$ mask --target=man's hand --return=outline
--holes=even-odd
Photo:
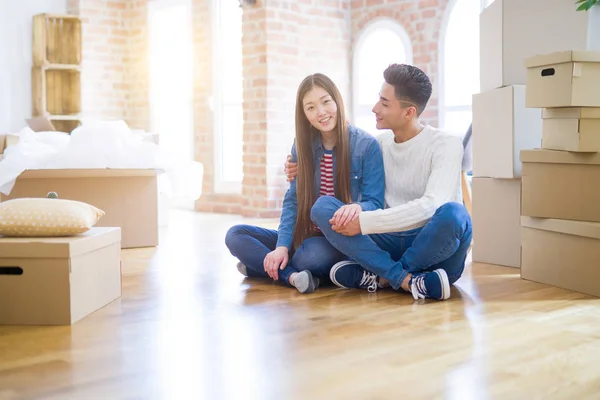
[[[264,261],[264,269],[273,280],[278,280],[278,270],[283,268],[287,265],[289,256],[288,252],[288,248],[284,246],[280,246],[273,251],[267,254]]]
[[[349,222],[346,226],[336,225],[334,224],[334,220],[333,218],[329,221],[332,225],[332,229],[336,232],[346,236],[354,236],[358,235],[362,233],[360,225],[360,219],[358,218]]]
[[[287,160],[284,167],[284,171],[287,177],[287,181],[290,182],[294,180],[296,178],[297,174],[297,163],[295,163],[291,162],[292,156],[288,154],[287,159]]]
[[[349,222],[353,221],[359,217],[359,215],[362,211],[362,207],[358,204],[349,204],[341,207],[336,211],[332,219],[333,221],[332,225],[347,226]]]

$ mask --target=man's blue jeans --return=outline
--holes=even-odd
[[[424,227],[412,230],[394,233],[366,235],[345,236],[334,231],[329,221],[344,203],[332,197],[320,197],[312,207],[311,218],[332,245],[342,253],[347,254],[347,259],[354,260],[367,270],[389,281],[392,288],[399,290],[403,281],[409,273],[413,274],[431,271],[440,268],[445,270],[451,284],[458,280],[463,272],[466,258],[472,235],[471,219],[465,207],[459,203],[452,202],[442,205]]]
[[[264,277],[271,279],[264,269],[264,260],[267,254],[275,249],[277,242],[277,231],[249,225],[236,225],[229,229],[226,235],[225,242],[232,255],[241,261],[246,266],[248,277]],[[323,235],[307,238],[291,256],[286,267],[279,271],[279,281],[289,285],[289,279],[292,273],[310,270],[314,277],[319,277],[321,284],[330,282],[329,271],[335,263],[345,260],[346,256],[333,247]]]

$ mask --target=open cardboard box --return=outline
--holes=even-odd
[[[157,176],[160,171],[153,169],[72,169],[50,170],[27,170],[19,175],[13,188],[9,195],[0,194],[0,201],[6,201],[10,199],[33,197],[46,197],[48,192],[56,192],[60,198],[81,201],[92,205],[102,210],[106,213],[95,226],[102,227],[120,227],[122,232],[121,248],[153,247],[158,245],[158,189]]]

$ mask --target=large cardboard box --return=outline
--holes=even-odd
[[[477,177],[509,178],[517,178],[521,176],[521,164],[519,154],[522,149],[537,148],[541,147],[542,127],[541,109],[529,109],[525,107],[525,85],[515,85],[502,88],[494,89],[473,95],[473,121],[472,125],[473,133],[472,143],[473,149],[473,175]]]
[[[158,245],[158,196],[157,171],[152,169],[65,169],[63,170],[25,170],[18,178],[9,196],[1,195],[2,202],[14,198],[37,197],[46,197],[48,192],[56,192],[60,198],[85,202],[103,210],[105,214],[98,222],[96,226],[105,227],[120,227],[122,231],[121,248],[153,247]]]
[[[58,238],[0,238],[0,324],[31,325],[68,325],[76,322],[121,296],[120,228],[95,228],[81,235]]]
[[[542,219],[527,217],[522,217],[522,252],[521,277],[524,279],[600,297],[600,223],[596,223],[551,219]]]
[[[547,149],[580,152],[600,152],[600,108],[582,107],[583,108],[574,107],[572,108],[551,108],[543,109],[542,114],[543,121],[542,130],[542,148]]]
[[[576,49],[589,50],[600,50],[600,8],[594,6],[589,12],[577,12],[575,1],[567,0],[496,0],[480,13],[480,90],[485,91],[500,87],[526,83],[526,69],[523,63],[526,58],[534,55]]]
[[[573,50],[540,55],[528,58],[524,61],[527,68],[526,95],[526,106],[534,108],[583,107],[600,107],[600,55],[600,51],[587,51]]]
[[[522,190],[522,216],[572,220],[594,222],[600,222],[600,153],[580,153],[540,149],[521,151],[521,158],[523,165]]]
[[[520,249],[521,245],[520,230],[520,205],[521,183],[520,179],[473,178],[472,189],[472,208],[473,242],[472,261],[518,268],[520,267]]]

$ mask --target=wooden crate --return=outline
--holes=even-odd
[[[39,67],[51,64],[74,65],[80,65],[82,58],[82,47],[81,20],[77,16],[46,14],[40,14],[33,17],[33,21],[32,25],[33,43],[32,49],[33,53],[33,65]]]
[[[62,68],[54,66],[48,66],[46,67],[32,67],[32,112],[33,116],[77,116],[81,111],[81,89],[80,70],[77,68]]]
[[[54,127],[56,131],[68,133],[70,134],[76,128],[81,125],[79,119],[70,119],[52,118],[51,116],[51,122]]]

